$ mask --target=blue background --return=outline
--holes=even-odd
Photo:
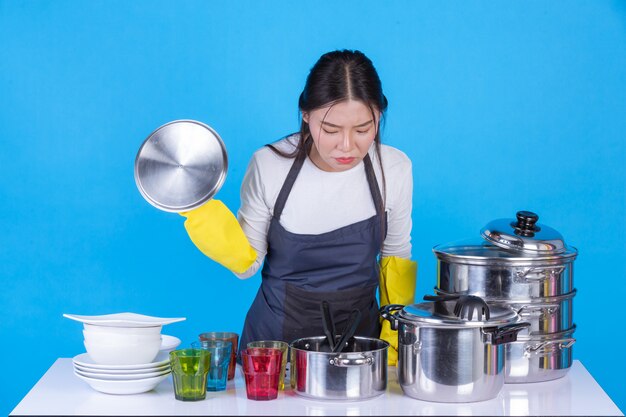
[[[626,273],[625,267],[626,1],[527,1],[505,2],[459,1],[315,1],[304,5],[291,1],[0,1],[0,333],[3,368],[0,414],[8,414],[57,357],[72,357],[84,351],[80,324],[63,318],[62,313],[99,314],[128,311],[167,317],[187,316],[186,322],[169,325],[164,330],[188,343],[204,330],[241,330],[246,311],[259,285],[259,276],[243,282],[199,253],[187,238],[181,217],[156,210],[142,199],[133,180],[133,162],[140,144],[156,127],[178,118],[198,119],[214,127],[224,139],[230,155],[230,170],[220,196],[235,212],[239,205],[239,187],[252,151],[298,128],[297,99],[311,66],[323,52],[339,48],[361,49],[375,62],[390,104],[382,140],[407,152],[414,168],[413,256],[419,263],[418,296],[431,292],[436,280],[433,245],[475,236],[486,222],[526,209],[538,212],[542,222],[555,228],[581,253],[575,264],[575,321],[577,325],[575,354],[623,411],[626,406],[623,322]]]

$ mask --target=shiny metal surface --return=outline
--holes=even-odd
[[[573,353],[573,346],[576,340],[573,336],[575,326],[568,330],[563,332],[540,336],[520,337],[518,341],[507,344],[506,351],[505,383],[527,383],[548,381],[560,378],[566,375],[572,365]]]
[[[484,321],[482,327],[470,327],[453,324],[446,326],[439,322],[425,322],[423,317],[419,316],[420,312],[425,316],[440,315],[447,316],[453,307],[454,301],[436,301],[408,306],[390,304],[381,307],[380,314],[386,320],[390,321],[392,329],[398,329],[398,379],[404,393],[411,397],[426,401],[447,402],[470,402],[487,400],[495,397],[504,385],[505,345],[511,341],[515,341],[518,333],[530,325],[521,321],[516,312],[507,307],[493,306],[493,310],[497,312],[493,321],[501,325],[492,324],[490,320]],[[407,310],[414,313],[407,314]]]
[[[490,318],[487,320],[469,320],[457,317],[454,313],[454,308],[457,301],[441,301],[439,302],[426,302],[405,306],[398,314],[399,319],[415,323],[432,327],[455,328],[466,328],[502,326],[508,324],[513,323],[518,321],[518,317],[515,311],[506,305],[490,305]]]
[[[329,353],[325,335],[295,340],[290,345],[291,351],[290,378],[292,387],[297,395],[314,399],[354,401],[367,399],[378,396],[384,393],[387,387],[387,353],[389,344],[383,340],[358,336],[351,339],[341,353]]]
[[[543,254],[509,250],[496,246],[489,242],[479,238],[471,238],[434,246],[432,250],[438,259],[444,260],[456,263],[472,265],[503,266],[510,266],[531,267],[537,265],[543,265],[562,264],[574,261],[578,254],[577,249],[571,246],[567,246],[564,252],[556,254],[550,253]]]
[[[193,120],[178,120],[163,125],[150,134],[140,148],[135,160],[135,181],[140,192],[147,201],[158,209],[170,212],[184,212],[200,206],[212,198],[222,186],[227,172],[227,156],[225,147],[219,135],[207,125]]]
[[[437,288],[446,293],[454,293],[476,295],[490,301],[514,302],[539,298],[544,298],[564,295],[573,291],[573,258],[564,263],[561,258],[550,261],[515,261],[510,259],[503,263],[486,264],[482,262],[475,264],[468,263],[468,258],[463,263],[441,258],[438,254],[437,267]]]
[[[490,222],[481,230],[481,236],[486,240],[502,248],[517,251],[527,252],[538,255],[545,254],[560,254],[566,251],[567,247],[561,234],[557,231],[545,225],[537,223],[536,226],[539,230],[526,234],[520,233],[515,227],[515,219],[498,219]]]
[[[410,397],[426,401],[445,402],[471,402],[487,400],[496,397],[504,385],[505,354],[505,344],[497,345],[483,343],[481,337],[481,329],[447,329],[416,326],[403,323],[399,327],[398,370],[398,379],[404,393]]]
[[[534,336],[549,335],[569,330],[573,327],[573,300],[576,294],[576,289],[566,294],[560,296],[512,301],[488,301],[489,307],[499,306],[503,308],[509,308],[517,312],[521,319],[531,325],[527,331],[521,332],[519,336],[528,335]],[[450,295],[450,294],[435,287],[435,293],[443,295]]]

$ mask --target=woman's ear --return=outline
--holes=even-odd
[[[309,124],[309,113],[307,112],[302,112],[302,119],[305,123]]]

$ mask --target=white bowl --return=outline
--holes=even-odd
[[[160,351],[165,352],[170,352],[177,348],[181,343],[180,339],[176,337],[168,335],[161,335],[161,342]]]
[[[135,380],[106,380],[90,378],[80,375],[75,372],[74,374],[91,386],[94,390],[109,394],[134,394],[146,392],[153,389],[170,374],[166,374],[150,378]]]
[[[119,327],[104,325],[96,325],[84,323],[84,330],[95,333],[102,333],[129,334],[138,335],[161,334],[162,326],[160,325],[148,327]]]
[[[96,363],[106,365],[136,365],[149,363],[154,360],[158,353],[161,345],[160,338],[152,342],[132,343],[125,343],[119,342],[108,344],[110,343],[95,342],[87,340],[83,341],[89,355]]]
[[[159,334],[135,335],[137,334],[122,334],[110,333],[94,332],[87,330],[83,330],[84,339],[91,343],[104,344],[125,344],[155,343],[161,340],[161,335]]]

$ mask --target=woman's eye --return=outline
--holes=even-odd
[[[337,131],[331,131],[324,129],[322,129],[325,133],[330,134],[335,134],[339,132]]]
[[[361,134],[365,134],[369,132],[369,129],[365,130],[357,130],[357,133]]]

